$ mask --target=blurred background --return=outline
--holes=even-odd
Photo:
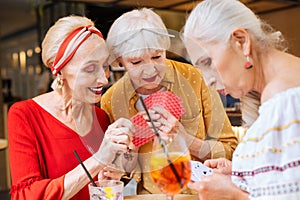
[[[0,199],[4,200],[9,198],[8,192],[11,184],[8,161],[7,146],[6,118],[9,107],[13,102],[33,97],[41,93],[48,91],[52,78],[51,74],[43,65],[41,59],[41,50],[40,46],[46,31],[58,18],[72,14],[79,15],[84,15],[91,19],[96,23],[96,27],[100,29],[105,37],[113,21],[123,13],[133,9],[133,8],[150,7],[161,16],[168,28],[177,31],[181,30],[187,16],[194,6],[201,1],[189,0],[75,0],[71,1],[65,0],[0,0],[0,68],[2,93],[0,93],[0,187]],[[282,32],[289,44],[289,51],[297,56],[300,56],[300,0],[240,0],[245,4],[260,17]],[[110,82],[112,84],[123,75],[123,69],[112,68]],[[234,125],[239,125],[240,115],[235,115],[230,119]],[[225,108],[233,105],[224,103]],[[169,53],[169,57],[177,56]],[[239,100],[229,99],[234,102]],[[176,59],[182,59],[179,55]]]

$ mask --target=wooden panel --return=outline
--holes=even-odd
[[[180,5],[172,7],[171,8],[172,10],[185,11],[190,11],[200,2],[202,1],[194,1],[192,2],[191,2]]]
[[[288,3],[279,2],[265,1],[255,1],[257,2],[247,4],[247,5],[253,12],[258,13],[270,11],[287,7],[292,6]]]
[[[117,5],[123,6],[138,7],[142,7],[159,8],[165,8],[170,6],[175,5],[182,2],[184,2],[187,0],[140,0],[136,1],[130,0],[123,0],[116,4]]]

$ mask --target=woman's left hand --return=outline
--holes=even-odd
[[[167,110],[160,106],[153,106],[149,111],[150,116],[153,121],[155,126],[162,137],[166,137],[171,135],[174,134],[178,133],[180,125],[180,123],[177,118],[176,118]],[[151,127],[150,121],[148,118],[148,117],[144,111],[143,116],[146,121],[148,121],[149,126]]]
[[[231,180],[231,176],[222,174],[215,171],[212,175],[204,177],[202,177],[200,181],[196,182],[190,182],[188,185],[189,188],[198,192],[199,198],[201,200],[218,200],[220,199],[225,200],[244,199],[245,196],[247,200],[247,193],[244,192],[234,185]]]
[[[120,180],[122,176],[122,173],[118,170],[107,166],[105,167],[99,172],[98,176],[98,180]]]

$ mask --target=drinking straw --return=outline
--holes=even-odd
[[[93,186],[97,187],[97,186],[90,174],[83,163],[76,151],[77,150],[74,150],[74,154],[81,165],[86,173],[91,182],[92,182]]]
[[[182,185],[180,177],[174,165],[170,159],[168,153],[168,151],[161,138],[156,128],[147,108],[142,97],[139,97],[142,103],[142,105],[149,119],[153,130],[159,141],[159,143],[161,146],[166,156],[168,162],[177,180],[180,185],[181,188],[182,186]]]

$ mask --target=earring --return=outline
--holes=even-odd
[[[248,55],[246,57],[247,62],[245,63],[244,68],[247,69],[247,70],[252,68],[253,66],[250,61],[250,59]]]
[[[62,79],[58,77],[56,79],[56,84],[58,89],[61,89],[63,87],[64,83]]]

